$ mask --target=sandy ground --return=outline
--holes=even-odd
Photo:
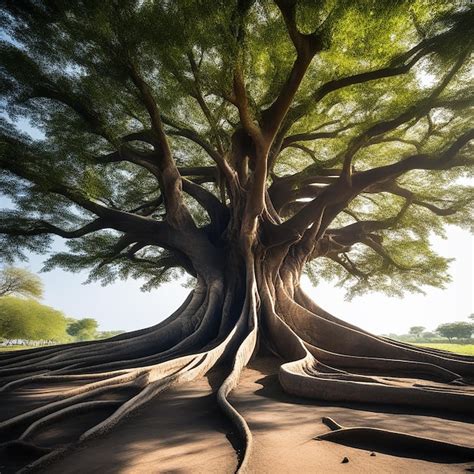
[[[388,452],[373,452],[370,446],[349,447],[312,439],[317,435],[327,432],[328,428],[320,421],[323,416],[330,416],[342,425],[384,428],[474,446],[474,431],[472,421],[448,413],[436,414],[425,412],[408,413],[385,406],[332,406],[287,396],[280,388],[275,374],[277,366],[273,359],[257,359],[244,373],[240,385],[230,399],[239,412],[244,415],[254,436],[254,448],[249,472],[256,473],[434,473],[465,472],[474,467],[474,463],[448,464],[440,461],[411,459],[393,445]],[[215,405],[212,387],[216,387],[222,377],[217,373],[205,379],[176,389],[164,394],[115,428],[111,433],[78,448],[42,471],[49,474],[94,474],[123,473],[131,474],[172,473],[233,473],[237,465],[237,458],[233,444],[238,448],[231,426]],[[74,437],[106,414],[91,412],[85,415],[72,417],[58,428],[51,429],[34,440],[38,445],[51,446]],[[1,404],[6,418],[5,406],[13,406],[18,412],[31,403],[39,403],[39,397],[46,395],[38,388],[23,390],[12,399],[4,398]],[[27,460],[27,452],[2,452],[0,460],[0,474],[13,472]],[[341,463],[346,456],[350,462]]]

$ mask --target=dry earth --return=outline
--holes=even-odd
[[[254,448],[250,466],[251,473],[434,473],[467,472],[474,467],[474,463],[451,463],[445,458],[436,459],[430,454],[416,453],[426,459],[412,459],[412,453],[401,451],[397,446],[381,447],[367,446],[349,447],[325,441],[315,441],[314,437],[330,430],[321,422],[322,417],[330,416],[343,425],[382,428],[474,446],[473,420],[449,413],[435,413],[419,410],[410,412],[387,406],[337,406],[289,397],[280,389],[277,378],[277,360],[270,358],[261,358],[252,362],[243,375],[240,384],[231,397],[231,401],[248,422],[254,436]],[[74,450],[44,470],[47,474],[170,473],[233,473],[237,465],[235,440],[230,423],[222,416],[215,404],[212,390],[222,378],[216,371],[206,379],[169,391],[123,422],[110,433]],[[73,417],[65,421],[60,427],[42,434],[34,442],[42,446],[52,446],[70,440],[106,414],[92,411],[86,415]],[[2,419],[53,396],[54,390],[45,391],[41,386],[21,389],[4,397],[0,406]],[[13,473],[35,456],[24,448],[1,450],[0,474]],[[346,456],[350,462],[341,463]]]

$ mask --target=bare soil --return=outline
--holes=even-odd
[[[364,426],[387,429],[467,445],[474,445],[473,420],[459,415],[378,405],[335,405],[291,397],[284,393],[278,383],[277,375],[278,363],[274,358],[258,358],[244,372],[239,385],[230,398],[233,405],[245,417],[254,436],[254,446],[249,468],[251,473],[336,473],[343,472],[360,473],[432,473],[465,472],[474,467],[474,463],[457,463],[432,453],[414,453],[395,446],[372,446],[361,443],[356,447],[315,440],[316,436],[330,430],[320,420],[328,416],[345,426]],[[109,433],[73,450],[43,470],[49,474],[118,473],[136,474],[147,473],[233,473],[237,466],[238,437],[232,433],[232,426],[220,412],[215,402],[213,391],[223,379],[219,371],[215,371],[206,378],[166,392],[120,424]],[[41,438],[32,440],[38,445],[48,447],[74,440],[74,436],[110,413],[110,411],[96,411],[64,420],[59,428],[41,433]],[[41,403],[54,394],[53,390],[46,391],[40,385],[23,389],[3,397],[0,409],[2,419]],[[4,474],[15,472],[39,455],[25,446],[2,448],[0,455],[0,472]]]

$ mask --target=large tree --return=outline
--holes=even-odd
[[[107,282],[117,277],[146,277],[148,289],[183,270],[194,278],[195,288],[177,312],[156,326],[108,339],[1,356],[5,391],[38,380],[84,381],[53,402],[3,422],[4,430],[22,426],[22,441],[58,418],[103,403],[102,395],[129,387],[133,392],[110,417],[80,436],[81,442],[114,426],[120,419],[169,387],[200,377],[220,363],[229,373],[217,394],[218,404],[235,425],[245,444],[239,466],[246,467],[252,440],[247,424],[226,399],[251,356],[264,349],[281,357],[280,384],[289,394],[331,401],[389,403],[473,412],[473,395],[465,386],[474,373],[473,358],[412,346],[370,334],[330,315],[304,294],[299,284],[302,271],[318,277],[337,277],[353,296],[374,289],[397,295],[429,285],[440,287],[448,280],[448,261],[430,250],[430,233],[442,234],[445,223],[471,226],[473,194],[464,177],[472,164],[472,97],[469,90],[469,61],[474,40],[472,8],[459,2],[387,1],[231,0],[122,1],[6,0],[2,20],[6,32],[2,46],[3,101],[10,119],[2,123],[1,190],[16,206],[1,212],[1,254],[8,259],[28,251],[46,252],[54,235],[68,240],[69,251],[53,254],[45,265],[76,271],[91,267],[91,279]],[[21,124],[29,123],[40,131],[30,137]],[[435,387],[416,378],[438,381]]]

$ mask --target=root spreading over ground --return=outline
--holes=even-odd
[[[217,404],[235,427],[240,473],[247,470],[252,447],[252,434],[245,420],[233,407],[227,397],[237,385],[241,371],[258,350],[270,351],[280,358],[279,382],[286,392],[296,396],[331,402],[378,403],[456,411],[470,415],[474,414],[474,362],[467,357],[409,346],[371,335],[355,328],[322,311],[298,288],[290,295],[283,278],[269,280],[260,270],[255,277],[250,278],[244,292],[226,292],[222,285],[196,288],[174,314],[157,326],[97,342],[66,345],[1,354],[2,392],[12,392],[38,383],[71,387],[52,394],[49,402],[1,421],[0,428],[4,447],[34,452],[33,461],[22,469],[22,473],[41,468],[76,446],[108,431],[144,404],[172,387],[197,379],[219,365],[229,372],[216,394]],[[472,448],[386,431],[367,428],[342,428],[330,419],[324,421],[335,430],[318,438],[345,444],[362,444],[371,450],[380,445],[406,444],[422,458],[427,451],[439,451],[461,460],[474,459]],[[73,442],[47,448],[35,442],[41,433],[68,417],[94,410],[101,409],[105,418],[79,435]]]
[[[0,186],[13,208],[0,211],[0,258],[24,257],[24,251],[47,252],[54,235],[69,240],[69,251],[51,254],[45,267],[79,271],[91,268],[91,278],[107,283],[117,277],[145,278],[149,289],[180,270],[195,278],[195,289],[175,313],[156,326],[103,340],[0,354],[0,391],[14,395],[34,386],[49,387],[46,401],[26,408],[20,401],[0,424],[1,448],[28,452],[31,461],[22,471],[38,469],[85,442],[102,435],[167,390],[198,379],[218,367],[227,373],[216,393],[216,403],[232,423],[240,473],[251,469],[252,432],[230,397],[251,357],[265,351],[280,358],[279,383],[288,395],[332,403],[386,404],[474,414],[474,358],[426,348],[420,348],[372,335],[327,313],[302,292],[299,279],[306,268],[318,276],[336,276],[358,296],[375,289],[399,295],[425,286],[444,287],[450,260],[434,254],[428,238],[445,224],[472,225],[473,189],[461,184],[473,163],[472,101],[468,78],[473,45],[473,9],[465,2],[419,2],[412,10],[400,2],[222,1],[153,1],[102,2],[12,1],[2,2],[1,22],[8,34],[2,43],[2,102],[13,119],[39,127],[45,137],[35,138],[4,118],[1,128]],[[40,439],[69,417],[97,412],[105,416],[71,438],[46,447]],[[337,429],[326,438],[341,441],[357,438],[408,441],[400,434]],[[441,448],[434,440],[408,439],[422,447]],[[471,451],[458,447],[453,452],[470,456]]]

